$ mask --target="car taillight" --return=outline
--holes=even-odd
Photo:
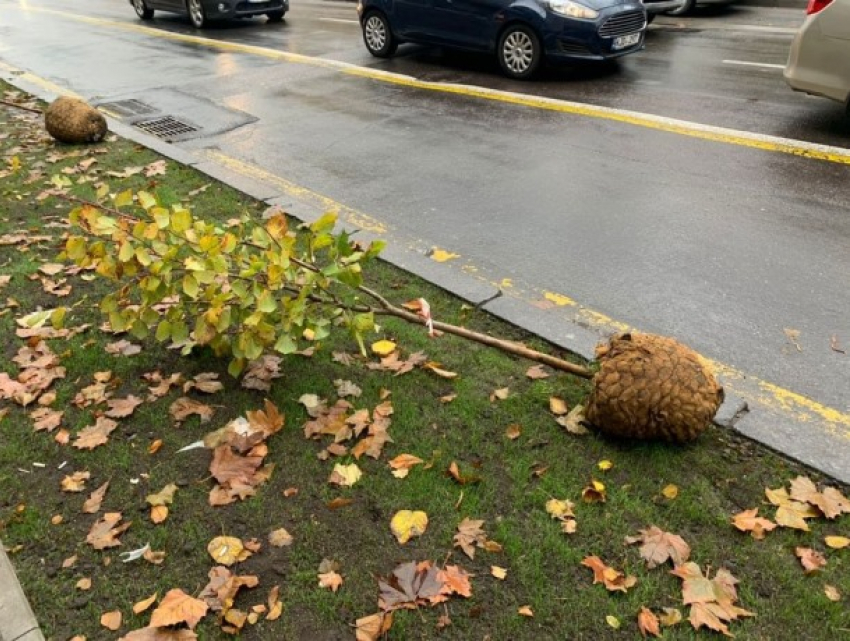
[[[829,5],[834,0],[809,0],[807,8],[807,15],[811,15],[819,12]]]

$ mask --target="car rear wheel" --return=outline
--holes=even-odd
[[[148,20],[152,18],[155,12],[147,6],[144,0],[133,0],[133,6],[137,14],[140,18],[144,20]]]
[[[667,11],[667,15],[676,16],[680,16],[685,15],[691,12],[696,4],[696,0],[685,0],[685,2],[682,6],[678,8],[673,10]]]
[[[188,14],[193,26],[199,29],[206,25],[206,17],[201,0],[187,0],[186,3]]]
[[[285,15],[286,11],[274,11],[266,14],[267,18],[269,22],[281,22]]]
[[[526,79],[531,77],[536,71],[542,59],[542,52],[539,39],[533,30],[523,25],[512,25],[505,30],[500,39],[497,54],[500,65],[505,74],[515,79]]]
[[[362,23],[362,27],[364,42],[368,50],[374,57],[385,58],[392,56],[395,52],[398,45],[398,41],[393,35],[389,24],[384,14],[377,12],[372,12],[366,16]]]

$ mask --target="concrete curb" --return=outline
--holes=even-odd
[[[44,637],[33,612],[20,585],[13,567],[6,553],[5,548],[0,541],[0,641],[44,641]]]

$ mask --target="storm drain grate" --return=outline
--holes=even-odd
[[[156,113],[157,109],[139,100],[133,99],[129,99],[99,104],[99,106],[120,116],[126,117],[147,115]]]
[[[146,132],[162,139],[174,138],[198,131],[198,128],[170,116],[163,117],[134,123],[134,126]]]

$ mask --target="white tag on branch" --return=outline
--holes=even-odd
[[[203,439],[192,443],[176,451],[180,453],[191,450],[196,449],[204,448],[205,446]]]
[[[124,563],[131,562],[139,559],[143,557],[146,552],[150,551],[150,544],[148,543],[141,548],[134,550],[126,552],[120,553],[119,556]]]
[[[418,301],[420,304],[420,309],[417,314],[425,320],[425,324],[428,329],[428,333],[431,338],[435,335],[432,316],[429,303],[423,298],[419,298]]]

